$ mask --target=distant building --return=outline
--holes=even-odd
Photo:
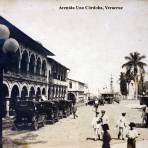
[[[46,59],[51,67],[51,71],[49,71],[48,90],[48,99],[52,99],[56,100],[61,99],[67,99],[67,85],[68,87],[67,78],[67,73],[68,75],[67,71],[69,71],[69,68],[66,67],[57,61],[51,58]]]
[[[81,103],[86,102],[84,101],[88,100],[89,94],[89,92],[87,84],[84,83],[76,80],[70,79],[68,77],[67,81],[68,85],[68,94],[67,92],[68,98],[69,100],[73,100],[74,102]]]
[[[54,54],[44,47],[38,42],[34,40],[16,27],[2,17],[0,17],[0,24],[4,24],[5,25],[9,28],[10,32],[10,37],[15,38],[19,43],[20,47],[17,52],[14,59],[9,63],[11,64],[9,68],[7,73],[4,73],[3,94],[5,99],[4,101],[5,111],[5,115],[10,116],[8,115],[13,115],[14,106],[16,102],[18,97],[20,97],[20,99],[33,98],[34,98],[38,101],[39,98],[43,95],[44,95],[46,99],[51,100],[56,99],[64,99],[68,96],[66,95],[67,91],[67,74],[68,68],[67,68],[58,62],[53,59],[48,57],[54,56]]]

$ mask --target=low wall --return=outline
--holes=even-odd
[[[138,100],[121,100],[121,102],[119,103],[126,104],[140,104],[140,101]]]

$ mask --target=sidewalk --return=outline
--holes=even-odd
[[[148,148],[148,140],[144,140],[142,141],[136,141],[136,148]],[[127,143],[122,143],[118,144],[115,144],[111,145],[111,148],[127,148]]]

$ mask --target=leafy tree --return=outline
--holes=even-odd
[[[135,89],[136,87],[135,92],[135,96],[137,99],[138,85],[138,75],[143,75],[144,71],[145,72],[144,68],[147,64],[141,61],[146,58],[145,55],[140,55],[140,53],[136,52],[132,52],[134,53],[130,53],[130,55],[125,57],[125,58],[127,61],[126,63],[122,65],[122,68],[124,68],[125,66],[126,70],[126,74],[127,72],[130,76],[129,80],[132,80],[133,79],[135,83]]]
[[[120,77],[120,91],[123,96],[127,96],[128,93],[127,88],[127,83],[125,73],[121,72]]]

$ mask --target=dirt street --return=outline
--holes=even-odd
[[[91,126],[92,119],[95,115],[94,108],[91,106],[82,106],[78,108],[78,118],[74,119],[73,120],[73,116],[69,116],[68,118],[62,119],[58,122],[52,125],[47,125],[44,127],[36,131],[17,131],[5,130],[4,133],[5,137],[8,137],[12,139],[15,143],[19,144],[18,148],[97,148],[101,148],[102,142],[103,141],[94,141],[90,138],[93,138],[93,130]],[[136,123],[141,123],[141,112],[139,108],[139,104],[136,102],[127,102],[125,101],[120,104],[116,104],[116,103],[103,106],[99,106],[100,111],[102,109],[106,110],[106,114],[108,114],[110,121],[110,131],[112,139],[111,143],[113,148],[114,143],[115,144],[122,143],[126,143],[126,139],[125,141],[119,140],[117,138],[117,133],[116,122],[122,112],[126,112],[127,114],[127,119],[130,123],[130,121],[134,121]],[[148,129],[139,127],[137,129],[140,134],[140,135],[137,140],[138,141],[142,141],[143,139],[147,139],[148,141]]]

